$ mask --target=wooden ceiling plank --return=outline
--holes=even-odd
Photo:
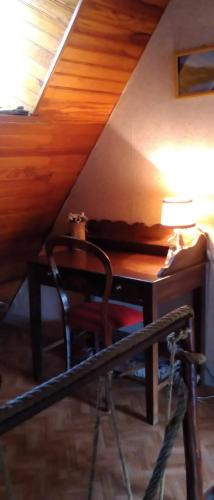
[[[29,89],[28,88],[24,88],[22,92],[21,91],[18,98],[18,95],[11,96],[11,100],[18,101],[23,104],[25,109],[29,107],[31,110],[32,104],[32,100],[34,100],[36,95],[36,94]]]
[[[1,210],[3,209],[5,217],[13,216],[15,210],[18,217],[28,216],[29,210],[32,214],[45,209],[46,200],[48,195],[49,204],[57,206],[60,202],[61,197],[64,197],[64,195],[67,180],[72,180],[76,177],[72,174],[72,176],[67,176],[66,181],[60,182],[59,175],[57,179],[58,183],[58,190],[53,190],[53,182],[49,189],[44,189],[42,193],[36,195],[33,191],[29,193],[29,196],[23,199],[23,196],[20,195],[16,197],[16,200],[11,200],[11,196],[6,198],[1,198],[0,202],[0,206]],[[2,230],[3,233],[3,227]]]
[[[73,103],[69,105],[66,103],[61,103],[60,115],[54,104],[49,100],[45,100],[43,104],[42,112],[44,117],[50,117],[54,120],[57,120],[60,124],[60,120],[67,122],[67,126],[83,124],[88,127],[100,126],[100,133],[103,128],[103,124],[108,120],[112,111],[112,104],[94,103],[84,103],[83,105],[79,104]],[[94,144],[100,135],[98,133],[94,138]]]
[[[112,13],[119,12],[121,15],[124,14],[131,17],[138,17],[148,15],[152,12],[157,11],[161,16],[161,14],[169,1],[165,0],[119,0],[113,3],[112,0],[90,0],[90,6],[94,6],[95,9],[104,9],[107,11],[112,11]]]
[[[52,79],[51,84],[49,88],[57,88],[57,87],[65,89],[71,89],[78,90],[76,89],[91,91],[104,92],[108,92],[113,93],[117,95],[121,94],[124,87],[124,82],[115,82],[110,80],[89,78],[83,77],[64,75],[55,74]]]
[[[52,88],[50,85],[46,94],[46,98],[50,100],[50,101],[54,99],[55,103],[60,107],[60,102],[66,102],[68,105],[74,101],[78,104],[78,102],[84,105],[84,102],[91,103],[97,103],[98,100],[103,103],[108,103],[114,105],[115,103],[115,99],[118,99],[118,94],[116,93],[104,92],[100,90],[96,92],[91,89],[89,90],[76,89]]]
[[[28,23],[22,23],[24,24],[23,28],[25,39],[26,40],[28,40],[34,44],[41,46],[42,46],[42,48],[50,52],[55,55],[55,53],[58,47],[59,41],[58,39],[53,36],[55,35],[48,35],[50,34],[44,32],[39,28],[38,28],[32,24]]]
[[[162,10],[154,6],[146,5],[140,14],[138,10],[138,15],[134,15],[133,10],[129,14],[123,13],[119,10],[116,3],[115,8],[110,8],[107,10],[95,2],[84,4],[84,13],[78,18],[74,30],[76,29],[88,33],[94,34],[94,36],[98,36],[103,33],[110,38],[113,35],[127,35],[136,32],[141,32],[151,34],[156,26],[162,14]],[[90,18],[90,23],[88,22]]]
[[[71,61],[74,63],[80,61],[85,64],[90,64],[95,67],[99,67],[101,72],[103,67],[104,68],[114,69],[118,68],[118,70],[126,71],[130,73],[133,69],[136,63],[136,59],[132,57],[123,57],[112,54],[100,53],[99,51],[85,50],[71,46],[67,46],[64,51],[63,56],[65,60]],[[50,82],[51,85],[51,79]]]
[[[23,63],[28,69],[28,76],[32,76],[32,77],[37,79],[42,82],[45,77],[46,71],[46,67],[41,64],[40,64],[34,60],[32,56],[28,56],[24,58]]]
[[[168,5],[169,1],[170,0],[144,0],[144,3],[146,3],[150,5],[154,5],[162,8],[163,10]]]
[[[102,65],[102,76],[100,73],[100,67],[95,65],[73,61],[66,60],[63,58],[61,58],[57,66],[53,76],[58,75],[71,75],[75,76],[92,78],[109,80],[117,82],[125,82],[128,80],[130,73],[129,71],[122,70],[118,68],[104,68]]]
[[[49,65],[54,55],[49,49],[46,49],[38,44],[33,43],[31,40],[25,40],[24,45],[24,52],[26,59],[27,57],[32,59],[38,64],[42,66],[43,66],[46,70]]]
[[[69,132],[65,130],[63,135],[53,132],[46,135],[44,130],[40,132],[39,137],[37,137],[38,129],[26,130],[26,133],[24,137],[24,126],[22,130],[22,134],[12,134],[12,140],[13,144],[11,146],[11,136],[6,134],[2,135],[2,139],[1,156],[11,155],[24,156],[24,155],[29,156],[32,152],[32,154],[44,156],[46,154],[56,154],[67,153],[83,154],[88,152],[94,143],[101,130],[100,125],[95,123],[92,128],[81,124],[76,124]],[[29,141],[26,141],[26,134],[27,135]]]
[[[81,163],[74,158],[70,154],[69,163],[69,167],[60,168],[57,166],[51,169],[45,174],[41,172],[37,172],[33,175],[31,179],[35,184],[35,186],[30,187],[24,199],[23,196],[23,187],[27,188],[29,181],[28,176],[27,179],[22,177],[16,182],[18,183],[14,183],[13,179],[9,180],[7,179],[1,178],[2,186],[2,193],[0,199],[0,204],[2,207],[2,203],[12,204],[16,203],[17,198],[22,204],[22,197],[24,204],[26,199],[29,200],[29,197],[34,199],[43,197],[44,193],[48,189],[50,185],[55,184],[56,178],[58,178],[58,183],[57,187],[61,185],[66,183],[68,178],[71,178],[81,167]],[[51,188],[53,196],[54,196],[55,191]],[[60,174],[61,169],[63,175]],[[56,190],[56,196],[58,191]],[[15,200],[13,199],[15,196]]]
[[[33,181],[42,172],[47,169],[52,168],[56,169],[58,171],[60,167],[59,175],[62,168],[63,172],[70,169],[69,163],[71,160],[77,165],[82,165],[82,163],[86,158],[85,154],[70,153],[66,154],[63,152],[58,155],[51,154],[44,156],[38,155],[40,156],[8,156],[5,161],[5,157],[0,157],[0,181],[5,180],[11,181],[13,182],[19,180],[17,179],[23,180],[27,178],[29,181]]]
[[[66,16],[66,22],[62,22],[62,20],[58,19],[56,24],[56,17],[50,16],[50,13],[42,11],[38,8],[38,5],[30,6],[24,2],[22,6],[22,16],[24,20],[40,29],[44,32],[50,35],[54,35],[55,38],[60,39],[65,30],[67,26],[69,15]]]
[[[41,87],[42,83],[40,79],[32,75],[28,74],[27,79],[26,77],[25,82],[24,89],[23,87],[21,94],[20,92],[21,100],[23,97],[23,101],[25,97],[25,93],[29,92],[29,95],[30,97],[32,92],[35,95],[37,95]]]
[[[42,87],[62,41],[66,29],[77,4],[78,0],[74,0],[68,3],[58,0],[39,0],[35,2],[32,0],[17,0],[17,14],[19,22],[21,37],[22,52],[19,51],[20,58],[21,76],[22,79],[14,92],[14,96],[11,95],[9,102],[3,104],[7,108],[13,109],[18,106],[24,106],[30,113],[34,109],[41,91]],[[34,64],[34,77],[39,80],[39,86],[29,85],[29,67],[26,63],[29,58],[34,59],[40,66],[39,72],[36,74],[36,67]],[[41,73],[41,66],[45,68]]]
[[[62,2],[57,2],[57,0],[51,1],[53,0],[22,0],[22,3],[38,9],[42,12],[46,14],[50,17],[56,20],[61,22],[66,27],[71,14],[74,10],[77,2],[75,0],[68,5]]]
[[[137,33],[137,36],[134,34],[111,36],[111,38],[104,36],[94,36],[90,34],[75,30],[72,37],[72,47],[75,47],[87,50],[86,49],[94,51],[104,52],[109,54],[113,54],[121,56],[126,56],[138,59],[143,47],[148,43],[149,38],[150,38],[148,34],[141,33]]]

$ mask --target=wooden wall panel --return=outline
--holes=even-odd
[[[34,115],[27,117],[12,117],[0,116],[0,254],[2,264],[0,268],[0,282],[7,295],[9,301],[17,287],[18,280],[22,280],[26,272],[27,261],[37,253],[45,237],[49,231],[65,199],[76,180],[121,94],[129,78],[161,16],[167,0],[100,0],[84,0],[62,53]],[[70,9],[73,2],[69,0],[21,0],[28,8],[38,10],[38,19],[44,29],[44,16],[49,16],[45,30],[51,30],[50,16],[54,16],[55,8],[57,3],[60,23],[65,23],[66,11]],[[43,73],[43,67],[49,48],[54,51],[54,37],[50,34],[49,43],[41,50],[33,44],[34,30],[31,41],[29,33],[28,48],[32,73],[29,79],[29,92],[36,92],[37,86],[34,76]],[[37,50],[37,61],[32,60]],[[27,10],[26,17],[30,14]]]

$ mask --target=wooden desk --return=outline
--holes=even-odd
[[[144,319],[145,325],[156,319],[163,313],[172,310],[172,301],[179,299],[179,305],[186,304],[193,305],[195,312],[195,327],[197,344],[201,345],[202,297],[205,275],[205,262],[200,263],[164,277],[158,277],[157,273],[164,264],[165,257],[146,254],[112,250],[107,250],[112,264],[114,276],[112,294],[112,298],[142,306],[144,311]],[[33,370],[34,376],[37,380],[41,379],[42,371],[42,332],[41,309],[41,285],[53,286],[52,280],[45,256],[40,256],[29,264],[29,275],[30,313],[32,337],[33,357]],[[90,292],[97,295],[102,294],[103,276],[91,258],[83,259],[82,255],[73,259],[70,252],[61,252],[57,258],[62,276],[66,283],[66,288],[76,291],[85,289],[86,278],[90,283]],[[158,345],[155,344],[145,352],[146,372],[146,386],[147,420],[154,425],[158,419]],[[185,294],[189,294],[190,300],[186,299]]]

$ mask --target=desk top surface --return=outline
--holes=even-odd
[[[108,250],[106,251],[110,259],[114,276],[147,282],[153,282],[162,280],[167,277],[158,277],[159,270],[164,266],[165,260],[165,256],[149,255],[140,253],[124,252]],[[102,267],[95,257],[85,254],[81,251],[70,252],[66,250],[64,251],[58,251],[56,258],[57,265],[62,268],[79,270],[85,270],[89,272],[98,273],[102,273]],[[31,264],[41,264],[47,266],[47,258],[45,254],[41,253],[38,258],[31,262]]]
[[[111,262],[114,277],[115,276],[119,276],[136,279],[152,281],[157,279],[157,274],[160,268],[164,265],[165,257],[126,252],[122,252],[109,250],[105,253],[107,253]],[[77,269],[93,272],[102,272],[102,266],[93,255],[87,255],[80,251],[70,252],[66,250],[57,252],[56,260],[58,267]],[[36,262],[47,265],[47,259],[44,254],[39,256]]]

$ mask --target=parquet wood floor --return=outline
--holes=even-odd
[[[17,500],[86,500],[92,436],[95,411],[93,403],[95,399],[95,386],[86,386],[79,393],[58,403],[47,410],[4,435],[2,439],[6,449],[6,455]],[[124,450],[129,470],[134,500],[141,500],[150,476],[162,441],[164,426],[164,412],[166,405],[166,394],[163,390],[160,395],[160,423],[154,427],[149,426],[143,419],[145,408],[143,387],[138,382],[126,379],[114,380],[114,398],[117,403],[117,413]],[[23,392],[33,385],[31,374],[31,354],[28,334],[3,327],[0,336],[0,370],[3,380],[0,395],[1,403]],[[93,500],[123,500],[127,499],[122,479],[111,421],[108,416],[104,416],[100,435],[94,495]],[[200,430],[204,475],[204,490],[214,483],[214,435],[213,428],[214,400],[199,402]],[[185,484],[184,456],[181,430],[167,468],[165,500],[182,500],[186,499]],[[50,366],[46,372],[47,377],[64,368],[60,352],[46,354],[46,365]],[[0,499],[6,499],[3,481],[0,476]]]

